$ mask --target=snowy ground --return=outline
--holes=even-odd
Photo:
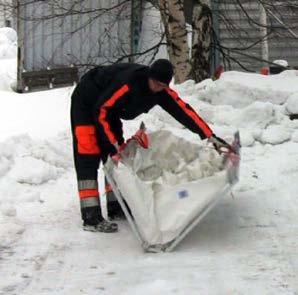
[[[233,72],[224,74],[219,81],[213,82],[208,80],[196,85],[190,80],[177,88],[182,97],[192,104],[214,129],[218,135],[229,139],[234,131],[239,129],[243,139],[241,179],[234,189],[234,199],[227,195],[219,203],[173,253],[161,254],[147,254],[143,253],[126,222],[119,223],[120,231],[116,234],[97,234],[82,231],[74,171],[72,162],[71,141],[68,122],[71,88],[21,95],[9,90],[10,80],[3,69],[1,74],[0,109],[0,250],[0,294],[177,294],[298,294],[298,122],[289,120],[287,114],[298,110],[297,86],[298,74],[294,71],[271,77]],[[140,121],[144,120],[150,130],[159,130],[172,125],[176,133],[190,140],[197,140],[196,136],[185,130],[160,109],[154,109],[151,113],[124,125],[127,137],[138,128]],[[16,61],[6,57],[1,63],[8,64]]]

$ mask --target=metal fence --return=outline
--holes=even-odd
[[[95,65],[111,63],[118,60],[125,61],[132,61],[131,54],[137,51],[145,51],[161,37],[158,28],[161,22],[159,17],[148,17],[152,12],[148,7],[144,10],[144,1],[140,0],[81,0],[46,0],[42,1],[32,0],[13,0],[16,8],[15,26],[17,30],[19,39],[18,59],[18,90],[23,91],[26,87],[24,83],[25,72],[31,72],[50,69],[77,67],[80,74]],[[213,51],[213,68],[224,61],[227,69],[258,71],[263,65],[262,59],[264,55],[264,42],[260,42],[260,38],[264,32],[260,28],[260,8],[259,1],[253,0],[249,1],[245,0],[241,1],[242,8],[235,4],[235,0],[213,0],[214,28],[220,43],[225,49],[226,56],[219,56],[219,51]],[[265,19],[270,27],[267,32],[266,40],[268,48],[268,58],[271,62],[276,59],[287,59],[291,65],[297,66],[298,52],[298,23],[296,14],[287,7],[281,5],[272,15],[266,15]],[[156,27],[151,24],[142,25],[145,19],[154,20]],[[148,31],[149,26],[152,31],[157,32],[156,36]],[[29,75],[32,82],[37,75]],[[285,29],[294,25],[295,29],[291,30]],[[144,42],[148,35],[152,37]],[[46,75],[45,70],[39,74]],[[185,1],[190,5],[192,1]],[[44,81],[49,81],[48,76]],[[60,75],[64,72],[59,70]],[[143,34],[147,35],[145,39]],[[280,2],[276,1],[276,5]]]
[[[274,10],[267,10],[267,14],[263,15],[264,11],[259,1],[254,0],[248,1],[241,1],[242,7],[231,0],[220,1],[219,9],[220,13],[219,26],[219,39],[220,43],[225,49],[227,56],[221,60],[226,63],[226,69],[240,70],[259,71],[262,66],[269,65],[263,60],[265,59],[272,62],[277,59],[286,59],[291,66],[298,66],[298,21],[296,13],[289,6],[283,5],[282,1],[274,1]]]
[[[114,0],[105,1],[101,0],[84,0],[80,1],[62,0],[42,1],[20,0],[16,2],[17,12],[17,28],[19,40],[19,69],[18,90],[24,89],[22,78],[22,73],[26,71],[35,71],[46,69],[77,66],[82,73],[88,68],[95,65],[109,63],[116,60],[121,55],[129,54],[131,46],[130,37],[130,25],[131,5],[128,1]]]

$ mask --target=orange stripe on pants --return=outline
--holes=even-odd
[[[97,143],[95,126],[91,125],[83,125],[81,126],[76,126],[75,130],[76,140],[77,138],[78,153],[81,154],[96,155],[100,154],[100,149]]]
[[[82,199],[93,197],[99,197],[99,193],[97,189],[88,189],[84,190],[80,190],[79,192],[79,196],[81,200]]]

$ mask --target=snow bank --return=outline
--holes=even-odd
[[[28,136],[23,135],[14,137],[0,144],[0,175],[5,176],[19,183],[40,184],[52,179],[56,179],[60,172],[67,168],[72,166],[71,142],[69,134],[61,134],[51,141],[53,142],[38,140],[34,140]]]
[[[39,185],[52,180],[55,180],[64,173],[66,169],[72,167],[72,158],[70,137],[62,134],[50,142],[46,141],[39,141],[33,140],[28,136],[20,136],[14,137],[7,141],[0,144],[0,174],[1,178],[0,183],[0,189],[1,195],[0,204],[7,202],[11,203],[23,201],[33,201],[38,199],[38,196],[24,193],[24,184],[35,185]]]
[[[0,116],[5,124],[5,128],[1,128],[0,141],[12,136],[26,133],[33,137],[45,139],[57,135],[57,133],[70,129],[70,120],[69,116],[70,108],[70,97],[73,87],[68,87],[66,88],[56,89],[49,91],[38,92],[22,94],[0,91],[0,102],[2,106],[0,109]]]
[[[229,139],[236,130],[240,130],[242,142],[242,146],[253,146],[256,140],[262,143],[279,144],[296,137],[291,135],[298,127],[295,121],[289,121],[288,113],[298,113],[298,99],[297,95],[298,85],[298,71],[285,71],[280,74],[272,76],[265,76],[257,74],[234,72],[227,72],[222,76],[220,80],[214,81],[208,79],[196,85],[191,79],[180,85],[174,86],[182,98],[192,106],[199,114],[202,118],[208,122],[216,134],[225,138]],[[160,110],[155,110],[154,115],[159,118],[162,122],[178,128],[184,128],[167,114]]]
[[[41,184],[50,180],[56,180],[59,175],[59,170],[55,167],[41,160],[34,158],[30,156],[23,157],[19,157],[15,159],[15,163],[8,176],[20,183],[35,184]],[[30,167],[30,169],[27,168]]]
[[[193,93],[192,95],[213,105],[230,105],[236,108],[242,108],[247,106],[256,101],[269,102],[276,104],[284,104],[290,96],[298,91],[298,71],[285,71],[277,75],[266,76],[258,74],[231,71],[223,73],[220,79],[213,82],[211,80],[207,80],[197,85],[193,84],[191,89],[189,84],[181,84],[182,89],[187,86],[189,92]]]
[[[50,184],[60,178],[69,169],[73,169],[70,133],[61,133],[55,137],[46,141],[42,140],[34,140],[27,135],[21,135],[13,137],[0,144],[0,222],[1,226],[0,235],[0,247],[7,246],[15,241],[23,232],[25,228],[19,220],[19,209],[24,210],[27,204],[44,203],[41,195],[42,189],[42,185]]]

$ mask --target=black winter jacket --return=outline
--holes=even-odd
[[[117,64],[109,66],[97,67],[86,73],[82,78],[80,83],[93,83],[97,86],[92,88],[92,92],[84,96],[80,95],[81,105],[92,110],[99,135],[101,149],[112,153],[115,149],[114,145],[117,141],[120,145],[123,141],[123,135],[121,119],[131,120],[135,118],[141,114],[146,113],[156,105],[160,106],[188,129],[198,134],[202,139],[209,138],[213,133],[209,127],[189,105],[179,98],[176,92],[169,88],[160,92],[156,93],[151,92],[148,85],[148,73],[149,67],[137,64],[130,64]]]

